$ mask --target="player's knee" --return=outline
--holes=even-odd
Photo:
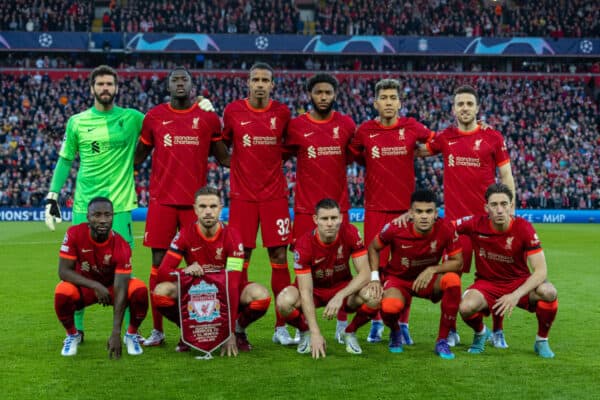
[[[171,282],[163,282],[158,284],[157,284],[154,290],[153,295],[164,296],[169,297],[173,299],[177,297],[177,289],[175,285]]]
[[[395,314],[400,313],[400,312],[404,307],[404,303],[401,299],[392,297],[388,297],[390,298],[386,298],[382,299],[381,304],[381,310],[383,313],[390,314]]]
[[[55,296],[63,296],[77,302],[80,298],[79,290],[76,286],[69,282],[62,281],[57,284],[55,291]]]
[[[359,296],[363,304],[372,309],[379,309],[381,306],[381,300],[373,295],[371,291],[366,288],[362,288],[359,292]]]
[[[460,276],[456,273],[452,272],[448,272],[443,275],[440,281],[440,286],[443,292],[449,288],[454,287],[459,287],[460,289],[461,284],[461,280]]]
[[[544,282],[536,289],[536,292],[542,301],[551,302],[557,299],[557,289],[549,282]]]
[[[277,297],[276,302],[277,310],[281,315],[286,316],[290,314],[295,308],[295,306],[299,299],[299,294],[297,289],[293,286],[288,286],[281,291]]]
[[[128,291],[128,298],[131,298],[135,292],[141,295],[148,296],[148,291],[146,286],[142,280],[136,278],[132,278],[129,280]]]

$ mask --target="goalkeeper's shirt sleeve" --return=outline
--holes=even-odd
[[[68,160],[60,156],[55,168],[50,186],[49,192],[59,193],[61,189],[65,183],[69,175],[73,161],[72,160]]]

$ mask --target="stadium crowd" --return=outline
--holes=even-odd
[[[598,106],[585,93],[585,82],[554,78],[529,80],[520,78],[489,78],[475,81],[481,96],[481,117],[504,134],[510,153],[517,187],[518,205],[523,208],[564,208],[579,209],[600,208],[600,138],[598,134]],[[0,73],[0,206],[40,206],[46,193],[68,117],[90,106],[87,79],[55,78],[39,74],[16,77]],[[453,89],[468,78],[449,76],[443,79],[409,76],[400,79],[403,85],[402,114],[417,118],[433,130],[440,130],[452,123],[451,106]],[[357,124],[375,117],[373,102],[375,79],[355,77],[342,80],[336,107],[352,116]],[[150,75],[122,80],[117,104],[145,111],[167,99],[164,81]],[[228,102],[245,96],[245,77],[198,76],[197,93],[210,97],[220,115]],[[310,105],[302,77],[277,77],[274,97],[288,105],[295,116],[304,113]],[[439,203],[444,202],[441,194],[443,168],[441,158],[416,159],[416,173],[419,186],[431,188],[440,194]],[[348,166],[349,188],[352,206],[363,206],[364,168],[352,163]],[[146,206],[148,198],[149,164],[147,160],[135,173],[140,206]],[[208,182],[227,192],[229,185],[229,171],[210,160]],[[70,206],[76,178],[74,172],[61,193],[63,204]],[[295,179],[295,162],[289,159],[284,166],[291,194]]]
[[[565,37],[600,37],[600,6],[597,1],[589,0],[558,1],[546,0],[531,2],[520,0],[493,3],[482,0],[394,0],[375,2],[364,0],[328,0],[315,2],[315,34],[354,35],[482,36],[537,36],[558,38]],[[102,17],[102,29],[109,32],[187,32],[210,33],[289,34],[308,32],[294,1],[268,1],[264,0],[212,1],[134,0],[121,7],[114,0]],[[90,31],[93,18],[92,2],[68,0],[25,1],[17,0],[0,4],[0,30],[45,31]]]

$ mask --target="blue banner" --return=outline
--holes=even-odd
[[[433,37],[397,36],[289,35],[209,34],[179,33],[166,34],[156,33],[96,33],[60,32],[0,32],[0,51],[31,50],[46,51],[90,51],[101,49],[106,45],[113,50],[123,50],[129,52],[217,53],[314,54],[337,54],[378,55],[395,54],[418,55],[533,56],[586,56],[597,57],[600,53],[600,38],[565,38],[559,39],[532,37],[500,38],[476,37]]]
[[[533,223],[600,223],[600,210],[517,210],[517,215],[522,217]],[[44,208],[0,208],[0,222],[17,221],[44,221]],[[360,208],[354,208],[349,210],[350,222],[364,222],[364,209]],[[147,208],[138,208],[132,211],[132,217],[134,221],[145,221],[147,213]],[[70,221],[72,216],[71,209],[65,209],[62,209],[63,220]],[[221,215],[222,221],[227,221],[229,217],[229,208],[223,208]],[[443,209],[440,209],[440,216],[443,216]],[[293,219],[293,210],[290,209],[290,213]]]

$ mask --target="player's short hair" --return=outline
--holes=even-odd
[[[338,209],[338,211],[340,211],[340,207],[337,201],[334,200],[330,198],[326,198],[322,199],[316,204],[315,209],[315,214],[318,214],[319,209]]]
[[[100,203],[109,203],[111,206],[112,209],[113,205],[113,204],[111,200],[105,197],[99,196],[98,196],[91,199],[88,204],[88,210],[93,204]]]
[[[266,70],[270,71],[273,76],[274,72],[274,71],[272,67],[268,63],[262,62],[256,62],[250,67],[249,71],[250,73],[255,70],[258,69]]]
[[[216,196],[220,198],[220,194],[219,190],[215,187],[213,186],[207,185],[197,190],[194,196],[194,200],[195,199],[200,196],[205,195],[212,195]]]
[[[175,67],[169,72],[169,73],[167,77],[167,82],[170,81],[171,76],[176,72],[179,71],[183,71],[191,78],[192,76],[190,72],[185,66],[180,65]]]
[[[375,86],[375,96],[377,97],[382,90],[393,89],[397,91],[399,95],[400,94],[401,86],[399,81],[395,79],[383,79],[379,81],[378,81],[376,85]]]
[[[513,201],[513,193],[510,188],[506,185],[502,183],[495,183],[490,185],[487,189],[485,193],[485,198],[487,203],[492,194],[506,194],[511,202]]]
[[[92,70],[92,71],[89,78],[90,86],[93,86],[97,77],[100,76],[110,75],[114,77],[115,85],[118,81],[118,76],[116,70],[111,67],[107,65],[100,65]]]
[[[475,97],[476,103],[477,104],[479,104],[479,98],[476,90],[473,86],[469,85],[462,85],[455,89],[454,93],[454,97],[455,97],[460,94],[471,94]]]
[[[411,201],[411,205],[416,202],[425,202],[430,203],[428,202],[435,203],[436,201],[436,197],[432,190],[426,189],[418,189],[412,193],[410,203]]]
[[[320,73],[311,77],[307,82],[306,87],[308,92],[311,92],[315,85],[319,83],[327,83],[333,86],[334,92],[337,92],[339,85],[338,81],[333,75],[324,73]]]

